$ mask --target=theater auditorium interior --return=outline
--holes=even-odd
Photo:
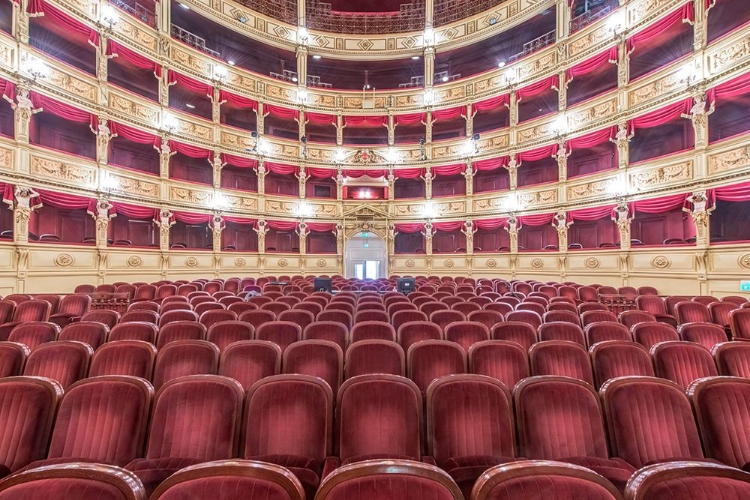
[[[0,0],[0,500],[750,500],[750,0]]]

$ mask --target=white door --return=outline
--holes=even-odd
[[[351,238],[346,242],[345,253],[345,276],[360,279],[376,279],[386,276],[386,248],[385,241],[378,236],[372,233],[359,233]]]

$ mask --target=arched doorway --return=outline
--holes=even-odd
[[[383,278],[387,276],[387,246],[385,240],[378,235],[372,232],[360,232],[353,235],[346,241],[345,250],[345,276],[348,278],[371,279]]]

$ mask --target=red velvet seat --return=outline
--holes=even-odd
[[[712,318],[707,306],[699,302],[693,301],[678,302],[674,307],[675,309],[675,314],[678,324],[693,323],[712,323]]]
[[[263,379],[252,386],[248,393],[245,410],[243,458],[276,464],[290,469],[303,485],[308,499],[313,497],[322,476],[326,458],[332,455],[333,431],[333,394],[329,385],[317,377],[302,375],[280,375]]]
[[[636,298],[636,304],[638,309],[649,313],[653,315],[660,322],[666,323],[676,327],[677,323],[676,318],[672,315],[667,313],[667,309],[664,300],[660,297],[652,295],[641,295]]]
[[[353,316],[349,311],[333,309],[329,307],[320,313],[315,319],[319,322],[337,322],[342,324],[346,327],[348,331],[353,323]]]
[[[24,370],[24,376],[32,376],[45,377],[57,381],[65,389],[87,375],[93,351],[89,345],[72,341],[56,341],[42,344],[36,347],[28,357]]]
[[[730,326],[733,340],[750,340],[750,309],[746,308],[733,310],[730,314]]]
[[[13,328],[8,338],[8,341],[23,344],[32,350],[37,346],[44,343],[55,341],[60,333],[60,326],[54,323],[38,321],[25,322]]]
[[[260,310],[252,310],[243,312],[239,317],[239,321],[247,322],[253,326],[257,332],[258,329],[262,324],[276,320],[276,316],[272,311]]]
[[[661,342],[680,340],[677,331],[672,326],[659,322],[657,323],[643,323],[634,325],[631,329],[634,341],[643,345],[648,349]]]
[[[386,340],[364,340],[351,345],[346,352],[345,369],[345,378],[348,379],[356,376],[370,374],[387,374],[405,376],[405,353],[399,344]]]
[[[516,310],[507,314],[505,318],[507,322],[518,322],[525,323],[531,325],[534,329],[536,331],[542,323],[542,317],[537,312],[531,311]]]
[[[720,375],[750,378],[750,345],[743,342],[726,342],[715,346],[711,351],[716,363]]]
[[[609,321],[613,322],[617,322],[617,317],[615,314],[608,311],[587,311],[581,313],[581,323],[584,327],[592,323],[597,322]]]
[[[293,309],[288,311],[284,311],[278,315],[278,321],[289,321],[297,324],[304,330],[307,326],[315,321],[315,315],[311,312],[306,310],[298,309]]]
[[[391,314],[391,323],[396,331],[404,324],[411,322],[420,321],[426,322],[429,320],[428,316],[424,312],[417,310],[401,310]]]
[[[238,315],[238,317],[243,313],[247,311],[257,310],[258,306],[252,303],[245,301],[236,302],[228,305],[227,310],[231,311]]]
[[[513,404],[510,392],[505,385],[495,379],[479,375],[452,375],[433,381],[426,392],[426,405],[428,428],[428,453],[457,483],[467,498],[476,480],[490,467],[515,460],[516,451]],[[474,434],[481,429],[481,438]]]
[[[146,500],[146,493],[143,486],[135,475],[118,467],[101,464],[79,463],[70,463],[39,468],[22,472],[0,483],[0,500],[37,500],[51,498],[58,500]]]
[[[211,302],[204,302],[197,304],[193,306],[193,310],[200,316],[209,311],[228,312],[226,306],[215,301]]]
[[[477,322],[484,324],[490,331],[495,325],[504,321],[504,316],[499,312],[491,310],[480,310],[468,313],[467,318],[468,321]]]
[[[16,303],[12,301],[8,300],[0,300],[0,325],[11,321],[16,308]]]
[[[419,388],[411,381],[402,377],[390,375],[362,375],[346,380],[342,385],[337,396],[336,415],[339,459],[343,465],[370,459],[398,459],[421,460],[423,446],[423,401]]]
[[[564,377],[545,376],[528,378],[518,384],[514,391],[515,406],[519,424],[519,454],[527,458],[540,460],[557,460],[589,468],[606,478],[622,491],[635,469],[623,460],[610,458],[599,398],[592,386],[581,381]]]
[[[444,329],[444,336],[445,340],[455,342],[459,344],[466,352],[474,344],[483,341],[490,340],[490,331],[488,327],[482,323],[469,321],[459,321],[448,324]]]
[[[85,343],[92,347],[95,351],[106,342],[109,334],[109,328],[104,324],[96,322],[82,322],[72,323],[64,327],[58,336],[58,340],[64,340],[77,341]]]
[[[473,312],[477,312],[482,310],[480,305],[470,302],[459,302],[451,306],[451,309],[462,313],[467,316]]]
[[[256,340],[267,340],[276,343],[281,348],[282,352],[293,343],[301,340],[302,328],[294,323],[283,321],[272,321],[261,324],[256,330]]]
[[[567,311],[556,311],[552,310],[543,314],[543,323],[560,322],[566,322],[580,327],[580,319],[579,315],[575,312]]]
[[[682,500],[741,499],[750,497],[750,474],[728,467],[717,464],[685,462],[676,462],[667,464],[659,464],[648,466],[638,471],[634,476],[626,491],[626,500]]]
[[[18,376],[22,374],[24,366],[30,352],[30,350],[26,345],[10,342],[0,342],[0,378]]]
[[[484,375],[499,380],[510,390],[522,379],[529,376],[529,365],[527,352],[521,345],[508,341],[490,340],[474,344],[468,352],[469,373]]]
[[[58,383],[48,379],[23,376],[25,377],[11,377],[0,379],[0,429],[4,429],[0,436],[0,476],[4,476],[11,472],[26,466],[33,461],[44,458],[58,403],[63,394],[63,389]]]
[[[102,323],[106,325],[111,329],[116,325],[117,325],[120,319],[120,315],[118,312],[110,310],[95,310],[87,313],[82,316],[81,319],[82,322],[87,321],[93,321]]]
[[[309,312],[313,315],[313,320],[322,312],[325,306],[317,302],[306,299],[293,306],[293,310],[303,310]]]
[[[730,315],[731,311],[739,307],[730,302],[715,302],[708,305],[709,311],[711,315],[712,323],[722,327],[728,332],[730,331]]]
[[[537,328],[527,323],[518,321],[508,321],[498,324],[493,327],[491,334],[493,340],[502,340],[514,342],[522,346],[527,351],[538,341]]]
[[[78,318],[89,312],[91,301],[91,296],[80,294],[74,294],[63,297],[60,302],[56,312],[50,316],[49,321],[63,327],[70,323],[74,318]]]
[[[472,495],[472,500],[588,500],[622,500],[622,496],[615,486],[601,476],[586,468],[561,462],[547,461],[519,461],[492,468],[478,480]]]
[[[187,321],[198,322],[199,318],[197,313],[189,309],[189,304],[186,309],[171,310],[164,312],[164,310],[168,304],[163,306],[161,315],[159,321],[160,328],[174,322]]]
[[[537,314],[541,317],[547,312],[546,306],[535,302],[530,301],[531,297],[529,297],[516,306],[515,309],[517,311],[529,311],[533,312]]]
[[[584,335],[586,339],[586,344],[591,347],[600,342],[617,340],[620,341],[632,341],[632,336],[628,327],[622,324],[615,322],[605,321],[607,322],[597,322],[587,325],[584,330]]]
[[[123,340],[138,340],[151,343],[155,343],[158,330],[157,326],[153,323],[147,322],[131,322],[129,323],[119,323],[111,329],[108,340],[109,342]]]
[[[647,349],[640,344],[634,342],[613,340],[598,343],[591,347],[590,352],[597,387],[601,387],[607,381],[614,378],[626,376],[644,376],[655,377],[652,359]]]
[[[424,303],[419,305],[419,310],[423,312],[429,316],[433,313],[437,311],[445,310],[449,310],[451,308],[447,304],[433,300],[433,301]]]
[[[166,383],[177,378],[190,375],[213,374],[217,373],[220,352],[217,346],[210,342],[198,340],[182,340],[169,343],[158,351],[152,377],[154,387],[157,391]]]
[[[92,360],[89,372],[89,377],[113,375],[125,375],[143,378],[147,380],[151,379],[157,351],[153,344],[136,340],[109,341],[96,351]]]
[[[590,359],[585,349],[579,344],[567,341],[547,341],[535,344],[529,351],[529,356],[532,376],[551,375],[575,378],[588,383],[593,387],[594,382]]]
[[[685,390],[693,381],[704,377],[717,376],[718,372],[713,358],[708,350],[703,346],[692,342],[676,341],[660,343],[652,347],[651,352],[657,376],[673,381]]]
[[[59,406],[46,459],[33,462],[30,468],[73,462],[92,462],[123,466],[138,457],[143,451],[149,414],[154,393],[151,383],[135,377],[117,376],[108,376],[80,380],[67,390]]]
[[[203,463],[181,469],[164,481],[153,493],[150,500],[192,500],[198,498],[211,498],[215,500],[251,500],[257,498],[265,500],[305,500],[305,493],[299,480],[286,468],[268,463],[234,459],[236,460],[221,460]]]
[[[210,330],[211,326],[219,322],[230,321],[237,321],[237,316],[234,312],[226,310],[211,310],[200,314],[199,322],[205,326],[207,330]]]
[[[223,376],[230,377],[238,381],[246,392],[257,381],[266,377],[279,374],[281,370],[282,352],[279,346],[271,342],[259,340],[241,341],[231,344],[221,353],[218,373]]]
[[[608,311],[607,306],[601,303],[597,302],[585,302],[578,305],[578,311],[580,315],[585,312],[594,311]]]
[[[619,322],[628,328],[631,328],[633,325],[644,322],[656,322],[656,317],[650,313],[644,311],[634,310],[628,310],[620,313],[618,317]]]
[[[223,321],[214,323],[209,327],[206,336],[206,340],[215,344],[222,353],[227,346],[234,342],[249,340],[253,340],[255,333],[253,326],[245,322],[233,320]]]
[[[307,325],[303,332],[303,340],[326,340],[336,343],[341,349],[343,353],[347,349],[347,344],[348,330],[345,325],[339,322],[329,321],[317,321]]]
[[[172,380],[163,385],[156,393],[149,427],[148,442],[144,458],[135,459],[125,467],[138,476],[149,494],[165,479],[178,470],[197,463],[230,458],[238,456],[244,392],[239,383],[232,379],[215,375],[195,375]]]
[[[8,339],[11,332],[15,327],[22,323],[32,322],[48,322],[51,312],[51,306],[48,302],[41,300],[29,300],[18,304],[15,308],[11,321],[0,324],[0,341]]]
[[[713,348],[717,344],[728,341],[727,334],[723,327],[715,324],[703,323],[688,323],[678,326],[678,334],[681,340],[699,344],[709,350]]]
[[[156,342],[156,346],[160,349],[171,342],[182,340],[206,340],[206,328],[200,323],[196,321],[176,321],[167,324],[161,327],[158,332]]]
[[[402,324],[397,331],[397,340],[405,352],[408,351],[409,347],[415,343],[424,340],[442,340],[442,331],[438,325],[425,321],[414,321]]]
[[[578,309],[574,303],[562,302],[552,302],[548,307],[548,312],[560,312],[565,311],[574,313],[578,317]]]
[[[513,311],[513,306],[500,302],[493,302],[489,304],[487,304],[482,308],[485,310],[497,312],[501,314],[505,317],[509,313]]]
[[[157,288],[156,286],[147,284],[143,284],[138,287],[134,296],[132,300],[137,302],[140,301],[151,301],[155,297]]]
[[[673,382],[663,379],[647,377],[622,377],[606,382],[600,390],[613,456],[620,458],[637,468],[653,463],[680,460],[703,460],[704,457],[698,432],[689,400],[680,387]]]
[[[585,347],[586,345],[583,331],[579,325],[569,322],[557,321],[553,322],[546,322],[538,328],[539,341],[558,340],[562,340],[577,343]]]
[[[398,312],[407,311],[412,311],[419,312],[417,306],[410,302],[404,296],[404,302],[399,299],[395,301],[391,300],[389,303],[386,299],[386,307],[388,315],[389,315],[393,321],[394,314]]]
[[[393,326],[387,321],[364,321],[357,322],[351,327],[349,338],[349,344],[365,340],[383,340],[396,341],[396,332]]]
[[[407,370],[408,376],[423,393],[433,380],[448,375],[467,373],[467,356],[463,348],[457,343],[441,340],[425,340],[414,344],[407,350]]]
[[[367,310],[359,312],[359,309],[354,318],[353,328],[358,324],[365,322],[382,322],[389,323],[390,319],[386,311],[372,310]]]
[[[461,491],[448,474],[434,466],[406,460],[375,460],[343,466],[323,480],[315,500],[374,500],[378,499],[389,500],[464,500]]]
[[[130,310],[121,316],[119,324],[123,324],[133,322],[141,322],[150,323],[154,325],[159,325],[159,316],[158,312],[147,310]]]
[[[343,352],[337,344],[324,340],[304,340],[292,344],[284,351],[282,365],[284,374],[300,374],[319,378],[325,381],[333,392],[336,393],[343,379],[344,373],[344,357]]]

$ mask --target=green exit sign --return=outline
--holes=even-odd
[[[745,280],[741,281],[740,288],[741,291],[750,292],[750,281],[743,281]]]

